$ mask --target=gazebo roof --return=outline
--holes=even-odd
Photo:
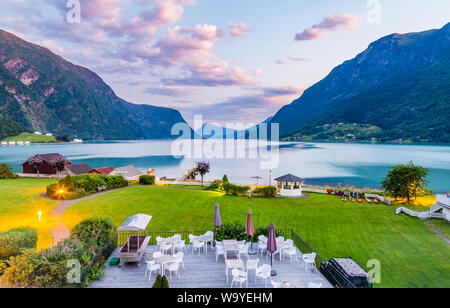
[[[275,181],[280,182],[304,182],[304,179],[298,177],[291,174],[286,174],[288,175],[285,175],[275,179]]]
[[[147,215],[143,214],[139,214],[132,216],[127,219],[118,230],[119,231],[145,231],[152,217],[152,216]]]

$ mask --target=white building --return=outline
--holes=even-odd
[[[303,185],[305,180],[291,174],[287,174],[287,175],[280,177],[274,180],[278,183],[277,184],[278,190],[280,195],[284,197],[302,197],[303,193],[302,189],[302,185]]]
[[[38,131],[34,132],[35,135],[42,135],[42,133]]]
[[[134,166],[130,165],[131,166],[127,166],[114,169],[115,170],[110,173],[110,175],[121,175],[128,181],[139,181],[140,176],[145,174]]]
[[[437,204],[438,206],[442,206],[442,218],[448,221],[450,221],[450,197],[449,197],[446,195],[437,195]]]
[[[46,133],[46,136],[53,136],[53,134],[51,133]]]

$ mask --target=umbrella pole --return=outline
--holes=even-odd
[[[251,244],[250,251],[247,253],[250,255],[256,255],[257,253],[257,251],[254,251],[253,248],[253,236],[251,236]]]
[[[271,253],[271,267],[272,269],[271,274],[272,278],[273,276],[277,276],[277,272],[273,269],[273,253]]]

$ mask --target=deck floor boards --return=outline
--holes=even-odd
[[[216,264],[215,252],[210,248],[208,248],[208,253],[202,252],[199,256],[198,253],[193,254],[188,246],[184,259],[185,269],[180,264],[180,277],[172,276],[172,281],[169,282],[171,288],[230,288],[232,278],[230,269],[228,283],[226,282],[224,258],[221,256]],[[145,260],[152,260],[152,255],[156,250],[156,246],[149,246],[140,266],[136,263],[128,264],[122,263],[120,267],[112,267],[106,265],[103,278],[91,284],[90,288],[151,288],[156,278],[155,274],[149,279],[144,277],[146,268]],[[298,261],[290,262],[289,258],[280,261],[277,255],[272,267],[278,272],[277,276],[272,278],[276,281],[291,280],[300,280],[306,288],[310,282],[321,283],[323,288],[331,288],[332,286],[324,277],[320,272],[310,267],[306,270],[299,251],[298,254]],[[248,288],[265,288],[265,280],[259,279],[255,284],[255,276],[254,271],[249,271],[249,275]],[[265,264],[270,264],[270,258],[258,254],[258,256],[250,256],[250,259],[260,258],[258,266]],[[118,257],[118,249],[116,249],[111,257]],[[245,266],[247,258],[243,257]],[[268,287],[272,287],[269,280]],[[168,280],[169,275],[167,271]]]

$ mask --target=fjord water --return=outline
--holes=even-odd
[[[429,187],[437,193],[443,193],[450,190],[450,145],[434,145],[414,144],[410,145],[388,144],[345,144],[323,143],[279,143],[279,162],[278,167],[272,169],[272,180],[279,176],[289,173],[306,178],[307,184],[335,184],[352,185],[358,187],[379,187],[382,179],[386,174],[390,166],[402,163],[406,164],[410,161],[430,169]],[[264,179],[258,182],[265,185],[269,183],[269,170],[261,170],[261,159],[248,158],[220,159],[216,158],[210,159],[174,157],[171,151],[173,141],[118,141],[114,142],[95,142],[80,144],[70,144],[36,145],[16,147],[0,147],[0,162],[11,164],[16,172],[21,172],[21,165],[27,158],[36,154],[53,153],[59,153],[65,156],[74,163],[86,163],[93,168],[108,166],[117,167],[128,165],[134,165],[145,172],[149,167],[155,169],[157,176],[171,178],[181,178],[187,169],[191,169],[197,161],[206,160],[211,163],[211,173],[206,176],[206,180],[220,179],[226,173],[231,181],[237,183],[257,183],[252,177],[259,176]]]

